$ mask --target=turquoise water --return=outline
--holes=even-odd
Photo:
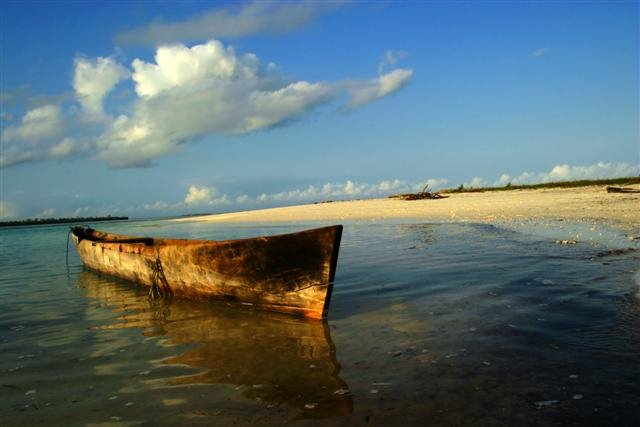
[[[65,266],[66,225],[0,229],[0,425],[280,425],[284,423],[346,425],[635,425],[640,414],[640,253],[594,242],[560,246],[551,239],[484,225],[454,224],[348,223],[345,228],[328,322],[315,322],[218,303],[195,303],[176,300],[151,302],[140,286],[84,270],[72,247]],[[236,225],[142,221],[95,224],[96,228],[134,235],[222,239],[295,231],[320,224]]]

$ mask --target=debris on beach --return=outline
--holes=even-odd
[[[609,193],[640,193],[640,190],[638,189],[633,188],[629,187],[621,187],[607,186],[605,190]]]
[[[435,199],[447,198],[448,196],[441,195],[440,193],[431,191],[428,184],[426,184],[422,191],[417,193],[395,194],[388,197],[394,199],[406,200],[410,201],[412,200]]]

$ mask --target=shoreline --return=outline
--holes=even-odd
[[[174,219],[172,221],[237,223],[244,222],[270,223],[285,222],[342,221],[382,221],[395,220],[430,221],[454,223],[485,223],[540,234],[533,229],[542,229],[544,236],[573,239],[575,235],[600,234],[607,229],[624,236],[627,243],[640,242],[640,193],[607,193],[605,184],[585,187],[513,190],[447,194],[447,198],[406,201],[392,198],[326,202]],[[640,184],[633,184],[633,189],[640,189]]]
[[[526,219],[596,220],[611,223],[611,225],[625,227],[640,226],[640,214],[637,209],[640,204],[640,193],[607,193],[604,185],[573,188],[534,189],[501,191],[458,193],[448,194],[446,198],[417,200],[409,201],[387,198],[335,201],[208,215],[172,219],[175,221],[270,222],[295,221],[343,220],[360,220],[405,218],[483,222],[521,218]],[[634,184],[632,188],[640,190],[640,184]]]

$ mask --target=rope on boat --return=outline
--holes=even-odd
[[[152,272],[152,282],[151,287],[149,293],[149,299],[153,300],[164,297],[170,296],[172,292],[169,285],[164,273],[163,267],[159,257],[159,253],[158,252],[155,262],[151,264]]]
[[[69,254],[69,245],[70,235],[72,232],[72,227],[69,227],[68,236],[67,234],[66,251],[66,265],[67,269],[69,268],[69,264],[68,260]]]

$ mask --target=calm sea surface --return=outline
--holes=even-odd
[[[70,247],[68,269],[64,260],[68,226],[47,226],[0,229],[0,426],[43,425],[247,425],[261,424],[534,426],[561,425],[636,425],[640,416],[640,252],[614,250],[602,244],[557,245],[550,239],[484,225],[446,224],[346,223],[328,322],[316,322],[216,303],[194,303],[176,300],[150,302],[144,288],[83,269],[74,247]],[[199,238],[236,238],[301,230],[318,224],[267,226],[143,221],[95,224],[96,228],[135,235]]]

